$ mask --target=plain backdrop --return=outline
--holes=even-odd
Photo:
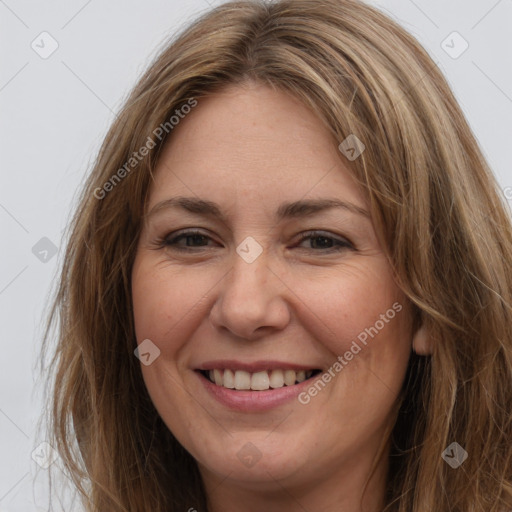
[[[103,137],[127,93],[165,40],[199,14],[219,3],[212,0],[90,0],[44,1],[0,0],[0,180],[0,224],[2,236],[0,278],[1,351],[0,366],[0,512],[47,511],[45,472],[36,461],[48,460],[49,452],[36,428],[43,405],[40,383],[35,370],[41,339],[43,317],[51,286],[62,258],[62,234],[69,220],[78,188],[90,168]],[[512,173],[509,154],[512,138],[512,0],[374,0],[375,4],[394,18],[423,44],[447,77],[505,194],[512,204]]]

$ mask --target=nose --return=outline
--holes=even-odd
[[[236,254],[234,258],[234,265],[219,284],[220,288],[216,301],[211,309],[210,316],[212,324],[218,329],[229,330],[235,337],[249,340],[254,340],[285,328],[290,320],[290,312],[286,297],[287,287],[274,271],[268,265],[266,258],[262,255],[249,264]]]

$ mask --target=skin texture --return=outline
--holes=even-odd
[[[377,451],[393,421],[392,407],[403,382],[412,343],[410,307],[394,281],[391,269],[380,247],[370,218],[344,209],[333,209],[277,222],[274,215],[281,202],[307,199],[338,198],[368,210],[364,193],[351,177],[350,171],[324,125],[312,112],[291,96],[255,83],[231,86],[198,102],[198,106],[175,128],[159,162],[147,209],[149,213],[158,203],[175,196],[190,196],[218,203],[226,221],[176,208],[164,208],[148,216],[140,237],[132,274],[132,290],[137,343],[149,338],[162,352],[152,364],[142,367],[145,384],[156,407],[169,429],[198,462],[213,511],[377,511],[382,507],[387,467],[386,450],[369,482],[361,504],[361,496]],[[360,333],[374,324],[397,302],[403,307],[306,406],[294,399],[271,410],[256,412],[233,411],[210,397],[194,369],[211,359],[234,359],[249,362],[265,359],[283,361],[326,370],[347,351]],[[263,253],[250,264],[238,255],[236,247],[249,235],[262,246]],[[189,239],[187,253],[175,247],[187,248],[186,237],[170,247],[161,241],[183,228],[195,228],[208,238]],[[251,468],[243,464],[236,454],[250,441],[261,457]],[[335,241],[316,238],[299,239],[299,234],[320,229],[321,235],[351,242],[352,247],[337,246]]]

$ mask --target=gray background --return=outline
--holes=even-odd
[[[42,331],[42,321],[50,289],[62,256],[62,233],[68,221],[76,193],[119,106],[141,72],[166,38],[201,12],[220,2],[201,0],[154,0],[137,2],[133,0],[45,1],[0,0],[1,67],[0,72],[0,134],[1,148],[0,223],[2,238],[0,277],[1,351],[0,366],[0,512],[48,511],[45,488],[46,473],[35,461],[50,457],[51,452],[40,448],[32,458],[32,452],[45,438],[35,430],[42,406],[41,385],[36,379],[35,365]],[[512,205],[512,171],[509,164],[512,111],[512,0],[374,0],[375,4],[396,19],[424,45],[446,75],[507,197]],[[45,30],[58,44],[58,49],[45,60],[31,47],[32,41],[40,53],[51,49],[52,40],[47,36],[39,36]],[[470,45],[458,58],[452,58],[463,49],[464,40],[450,34],[455,31]],[[67,512],[76,508],[67,504]]]

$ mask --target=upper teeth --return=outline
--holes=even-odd
[[[302,382],[313,374],[313,370],[304,371],[284,370],[278,369],[251,373],[241,370],[234,371],[229,369],[222,370],[218,369],[208,371],[210,380],[217,385],[231,389],[242,390],[255,390],[259,391],[283,387],[284,385],[289,386]]]

